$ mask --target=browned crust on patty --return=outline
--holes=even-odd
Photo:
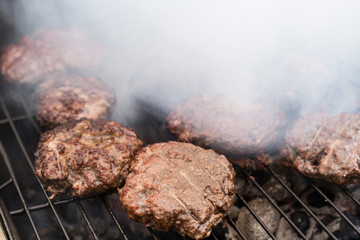
[[[122,126],[116,122],[110,122],[103,120],[86,120],[69,122],[41,135],[40,141],[35,156],[35,162],[36,172],[48,192],[55,195],[69,193],[81,197],[98,194],[120,186],[128,174],[130,164],[133,159],[135,153],[140,149],[142,142],[131,129]]]
[[[235,192],[234,181],[235,173],[230,162],[222,155],[217,154],[212,150],[206,150],[189,143],[171,142],[150,145],[144,148],[136,155],[136,159],[131,166],[131,172],[126,180],[125,186],[119,190],[120,198],[123,208],[127,211],[130,218],[165,231],[173,228],[183,235],[196,239],[201,239],[210,235],[211,229],[222,220],[232,203]]]

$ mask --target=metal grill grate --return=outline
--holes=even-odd
[[[0,97],[0,168],[5,169],[5,173],[0,178],[0,200],[1,228],[8,239],[21,239],[22,233],[18,226],[29,226],[35,239],[43,239],[36,212],[47,211],[48,216],[54,220],[51,225],[56,225],[57,232],[59,239],[73,239],[64,221],[64,214],[61,207],[73,204],[81,217],[77,225],[85,225],[88,235],[95,239],[102,239],[101,235],[95,226],[94,220],[91,216],[96,209],[95,205],[99,202],[105,210],[112,221],[111,227],[116,228],[119,235],[124,239],[136,239],[126,230],[120,212],[123,212],[120,207],[113,207],[109,199],[110,194],[101,195],[93,198],[81,199],[75,197],[51,200],[47,194],[35,173],[32,156],[38,139],[41,132],[39,127],[32,117],[26,100],[20,96],[16,99],[9,99]],[[161,129],[161,124],[149,114],[144,114],[151,130],[151,134],[147,134],[134,123],[128,122],[145,144],[157,141],[164,141],[171,140],[171,136]],[[289,224],[301,239],[307,239],[306,234],[301,231],[296,223],[291,220],[287,213],[283,211],[276,202],[247,170],[240,170],[240,174],[252,184],[269,202]],[[268,166],[264,166],[265,170],[278,181],[281,185],[292,197],[317,223],[328,235],[330,239],[337,239],[334,235],[304,201],[283,181],[275,170]],[[34,204],[29,202],[23,186],[18,182],[25,168],[30,172],[24,171],[36,181],[32,189],[42,199]],[[326,195],[312,180],[306,179],[314,190],[319,193],[339,216],[360,236],[360,232],[358,228]],[[237,192],[236,196],[240,202],[252,215],[272,239],[277,239],[248,203],[245,197]],[[179,239],[188,239],[173,235],[165,235],[149,227],[145,227],[139,224],[138,227],[146,231],[149,239],[168,239],[173,237]],[[246,239],[245,234],[239,229],[231,218],[227,215],[226,222],[236,232],[241,239]],[[337,187],[342,191],[359,207],[360,201],[346,189]],[[11,190],[15,200],[19,199],[20,207],[15,207],[6,197]],[[215,230],[208,239],[222,239]],[[28,126],[31,131],[23,131],[22,126]],[[103,227],[110,227],[107,222]],[[33,139],[37,140],[29,144]]]

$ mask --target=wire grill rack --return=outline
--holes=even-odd
[[[122,239],[138,239],[129,234],[122,218],[127,218],[120,207],[113,206],[109,199],[110,194],[106,194],[87,199],[80,199],[76,197],[71,197],[63,199],[50,199],[35,173],[33,161],[33,156],[41,130],[32,116],[28,100],[19,95],[15,97],[5,97],[3,92],[0,101],[0,172],[5,169],[5,173],[0,176],[0,239],[2,231],[7,239],[23,239],[24,234],[34,236],[29,239],[46,239],[39,228],[41,222],[49,220],[38,218],[38,212],[46,211],[51,220],[49,224],[55,227],[59,239],[73,239],[72,234],[64,222],[65,214],[62,210],[62,206],[73,204],[80,217],[79,222],[74,224],[84,226],[89,237],[95,239],[103,239],[96,226],[100,222],[95,222],[91,216],[94,211],[101,211],[111,219],[111,223],[103,222],[104,227],[115,227]],[[159,121],[146,113],[146,121],[151,127],[147,130],[140,129],[130,122],[126,123],[133,128],[146,145],[158,141],[167,141],[172,139],[161,127]],[[241,174],[258,190],[290,225],[297,234],[300,239],[308,239],[298,226],[298,223],[292,221],[288,214],[284,212],[273,198],[258,182],[247,170],[240,170]],[[265,170],[276,179],[291,196],[317,223],[328,235],[328,239],[338,239],[319,218],[281,178],[275,170],[268,166],[264,166]],[[319,193],[337,214],[360,236],[360,232],[357,226],[343,213],[312,180],[306,178],[312,188]],[[237,192],[236,196],[241,203],[251,214],[267,233],[272,240],[277,238],[264,223],[241,194]],[[175,234],[167,235],[158,232],[154,229],[138,224],[137,226],[148,233],[146,239],[189,239]],[[34,183],[31,187],[40,200],[35,203],[28,200],[29,193],[24,190],[24,176],[30,176]],[[246,239],[245,235],[236,225],[230,217],[226,216],[227,225],[235,231],[241,239]],[[360,201],[345,188],[337,187],[342,191],[359,207]],[[214,230],[209,239],[223,239],[223,235],[219,235]],[[101,210],[94,206],[100,202]],[[31,229],[30,233],[26,229]]]

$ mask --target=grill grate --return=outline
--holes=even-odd
[[[15,101],[18,106],[23,109],[23,114],[12,114],[8,103],[4,98],[0,97],[0,127],[5,126],[9,128],[12,136],[14,137],[23,157],[27,163],[30,170],[40,190],[37,194],[41,194],[45,201],[32,205],[27,202],[24,191],[18,182],[19,176],[15,164],[18,160],[8,155],[10,151],[4,144],[7,139],[5,135],[1,135],[1,128],[0,131],[0,163],[6,167],[6,179],[0,178],[0,211],[1,217],[0,224],[3,231],[8,239],[20,239],[18,232],[19,228],[15,227],[18,216],[25,216],[34,234],[34,239],[43,239],[39,227],[39,223],[35,219],[35,213],[40,211],[49,210],[56,223],[60,239],[71,239],[71,235],[64,222],[61,210],[61,206],[65,206],[74,204],[79,212],[82,220],[85,224],[89,235],[94,239],[102,239],[99,234],[91,217],[91,213],[83,204],[97,204],[92,202],[93,198],[89,198],[81,199],[73,197],[58,200],[50,199],[36,175],[34,168],[33,161],[28,152],[32,153],[27,144],[28,140],[24,139],[19,128],[23,122],[29,123],[39,136],[41,131],[39,127],[32,117],[26,100],[20,96],[18,99],[11,99],[11,105]],[[276,202],[247,170],[241,169],[240,173],[246,179],[259,191],[289,224],[301,239],[308,239],[307,237],[282,209]],[[336,239],[335,235],[326,226],[321,220],[279,176],[270,166],[264,166],[264,169],[279,182],[282,186],[293,198],[317,223],[328,235],[330,239]],[[119,216],[120,208],[113,208],[109,202],[109,194],[104,194],[94,198],[98,198],[112,221],[112,223],[119,233],[122,239],[135,239],[125,229],[123,222]],[[319,193],[341,218],[360,236],[360,232],[356,225],[340,210],[312,180],[304,178],[317,193]],[[10,188],[15,188],[17,196],[21,200],[22,207],[13,209],[4,205],[1,200],[1,196],[5,196],[5,191]],[[157,134],[157,141],[166,141],[172,138],[160,128],[161,124],[149,114],[146,114],[146,120],[150,125],[152,130],[151,134]],[[239,200],[268,234],[271,239],[277,239],[274,235],[251,207],[245,197],[238,193],[235,195]],[[228,216],[226,216],[226,221],[231,228],[236,232],[241,239],[246,239],[245,234],[238,228],[233,220]],[[128,124],[137,132],[139,137],[146,143],[150,143],[154,140],[147,141],[147,136],[142,129],[137,128],[136,124]],[[154,229],[147,227],[148,236],[152,239],[166,239]],[[339,191],[343,191],[356,205],[360,207],[360,201],[345,188],[338,187]],[[208,239],[219,239],[215,231]],[[179,235],[177,238],[182,239]]]

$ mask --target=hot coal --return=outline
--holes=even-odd
[[[346,185],[360,182],[359,154],[360,150],[359,144],[360,138],[360,115],[351,113],[342,113],[334,117],[327,113],[313,113],[295,121],[290,130],[286,134],[285,139],[286,145],[281,149],[282,159],[282,164],[289,168],[293,168],[305,175],[311,177],[324,179],[330,182],[342,185]]]
[[[36,172],[47,191],[54,195],[69,193],[81,197],[98,194],[108,191],[121,185],[129,172],[130,163],[142,144],[133,131],[123,126],[116,122],[109,122],[105,120],[81,120],[67,123],[56,128],[41,135],[41,137],[38,148],[35,154],[36,158],[35,162],[36,168]]]
[[[271,104],[262,102],[252,102],[244,100],[232,99],[227,97],[214,95],[204,95],[190,98],[184,105],[179,107],[169,114],[167,121],[167,129],[176,136],[179,141],[190,142],[206,148],[211,148],[218,152],[226,155],[232,158],[253,156],[260,153],[269,152],[276,150],[280,142],[281,135],[286,123],[286,118],[284,112]]]
[[[130,218],[148,225],[153,226],[163,231],[173,228],[181,234],[196,239],[201,239],[209,236],[214,226],[221,222],[232,203],[235,192],[234,179],[235,173],[230,163],[224,156],[216,153],[212,150],[206,150],[189,143],[167,142],[150,145],[142,149],[137,155],[131,166],[131,172],[126,179],[125,186],[119,190],[120,198],[123,207],[127,212]]]
[[[83,118],[94,119],[107,119],[112,112],[115,100],[115,95],[111,88],[99,79],[94,77],[72,77],[61,75],[56,75],[40,84],[35,94],[36,100],[35,104],[36,112],[36,117],[42,126],[49,129],[57,126],[63,123],[73,120],[78,120]]]
[[[57,72],[65,72],[69,69],[78,69],[88,71],[99,66],[104,56],[104,49],[100,44],[92,40],[87,33],[79,29],[73,28],[69,30],[55,30],[41,29],[30,35],[25,36],[20,39],[19,43],[8,45],[3,51],[0,57],[1,72],[6,81],[16,83],[34,83],[42,80],[48,75]]]

